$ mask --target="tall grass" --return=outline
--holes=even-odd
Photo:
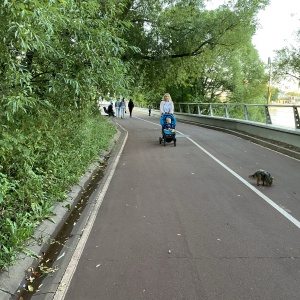
[[[14,123],[3,126],[0,135],[0,254],[0,270],[14,263],[19,252],[23,250],[25,241],[30,238],[41,221],[51,217],[53,207],[57,201],[63,201],[66,197],[67,190],[78,181],[79,177],[84,173],[92,162],[97,161],[102,150],[106,150],[116,130],[113,124],[97,112],[81,114],[70,111],[65,111],[58,113],[43,113],[33,116],[29,116]]]

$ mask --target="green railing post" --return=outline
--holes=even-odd
[[[266,124],[272,124],[271,117],[269,112],[268,105],[265,105],[265,112],[266,120]]]
[[[297,108],[294,104],[293,109],[294,113],[295,127],[296,129],[300,129],[300,126],[299,113]]]
[[[246,104],[244,106],[244,112],[245,120],[250,120],[249,113],[248,112],[248,108]]]
[[[200,115],[202,114],[201,111],[201,109],[199,103],[197,106],[199,116]]]
[[[213,116],[213,107],[211,102],[210,105],[210,116]]]
[[[225,106],[225,110],[226,118],[230,118],[229,110],[228,109],[228,105],[227,104],[223,105]]]

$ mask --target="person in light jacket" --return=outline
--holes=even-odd
[[[173,102],[169,93],[166,93],[163,98],[160,104],[160,110],[161,114],[173,114],[174,112],[174,106]]]
[[[125,98],[122,98],[120,106],[120,111],[121,119],[124,119],[125,118],[125,114],[126,106]]]
[[[164,114],[173,114],[174,112],[174,106],[173,102],[169,93],[166,93],[163,98],[160,104],[161,119],[161,123]],[[162,135],[164,132],[164,127],[162,124]]]
[[[120,112],[121,100],[117,99],[115,102],[115,108],[116,114],[116,118],[120,118]]]

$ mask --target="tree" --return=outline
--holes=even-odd
[[[120,36],[127,27],[126,22],[120,21],[116,16],[122,12],[123,2],[111,0],[102,5],[99,1],[45,1],[35,1],[16,2],[4,1],[0,8],[0,24],[1,30],[0,53],[0,75],[1,81],[0,96],[1,106],[5,108],[5,117],[11,119],[16,112],[32,111],[46,103],[50,103],[56,108],[72,108],[89,106],[90,100],[94,98],[96,90],[100,90],[104,93],[110,90],[119,91],[126,89],[127,82],[126,73],[127,67],[120,58],[127,47],[126,43]]]
[[[103,1],[93,0],[86,1],[70,0],[35,0],[13,1],[3,0],[0,6],[0,127],[0,246],[0,269],[14,262],[18,253],[24,248],[26,239],[33,236],[34,230],[41,220],[51,217],[54,203],[65,199],[67,190],[75,184],[91,163],[99,160],[99,153],[106,148],[115,133],[115,128],[100,115],[95,99],[95,92],[122,91],[126,89],[128,79],[125,75],[127,71],[127,65],[120,59],[127,47],[126,41],[121,38],[122,32],[129,25],[116,17],[122,12],[124,2],[112,0]]]
[[[233,81],[244,83],[245,77],[238,77],[238,72],[231,76],[231,83],[226,82],[231,71],[235,69],[237,72],[237,61],[234,61],[233,53],[255,52],[250,40],[257,26],[255,17],[258,11],[268,4],[268,1],[232,1],[213,11],[206,10],[203,1],[194,1],[168,1],[167,4],[157,1],[150,1],[149,7],[144,6],[144,1],[131,1],[127,13],[123,14],[124,20],[130,21],[132,25],[130,29],[124,33],[124,39],[131,45],[139,48],[140,52],[126,51],[123,57],[124,61],[134,61],[134,66],[131,70],[131,75],[135,80],[133,86],[144,87],[145,91],[150,89],[149,94],[160,94],[167,88],[178,89],[187,89],[192,87],[202,97],[209,94],[211,98],[217,97],[222,90],[218,88],[233,88]],[[247,55],[247,63],[243,55],[239,55],[239,63],[245,74],[239,74],[248,76],[245,67],[251,65],[251,79],[257,73],[257,80],[261,79],[262,65],[257,55]],[[251,63],[248,61],[251,57],[255,60]],[[233,62],[235,66],[230,65]]]
[[[272,75],[273,79],[279,82],[282,80],[295,80],[300,81],[300,52],[299,48],[300,44],[300,28],[296,34],[296,44],[294,45],[287,46],[281,49],[276,51],[276,55],[272,65],[273,70]]]

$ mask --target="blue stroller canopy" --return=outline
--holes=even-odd
[[[176,122],[176,118],[171,114],[163,114],[160,119],[160,123],[163,127],[166,123],[166,118],[170,118],[171,120],[171,124],[174,125],[175,128]]]

